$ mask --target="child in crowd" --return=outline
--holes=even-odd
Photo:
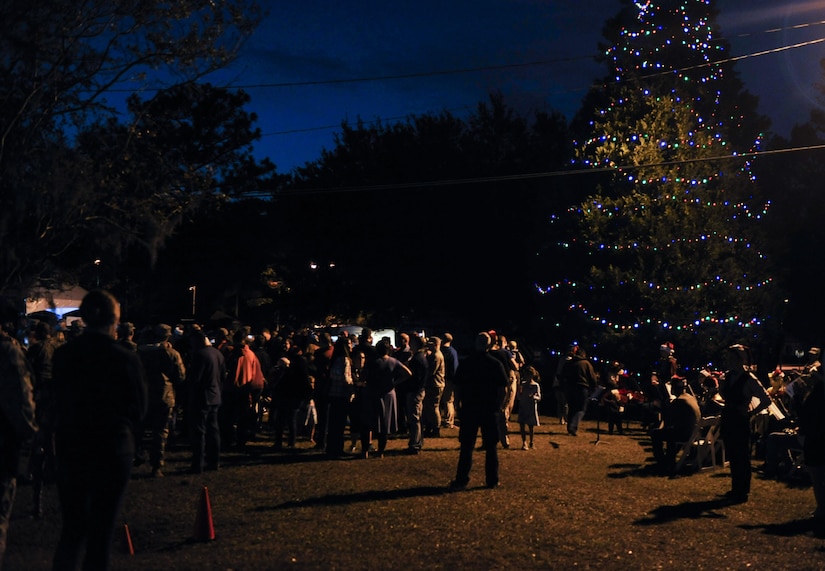
[[[315,434],[318,421],[317,411],[314,399],[312,398],[302,404],[302,408],[301,415],[303,419],[303,426],[304,432],[308,437],[310,444],[315,445]],[[315,381],[314,377],[310,376],[310,381],[313,391],[315,390]]]
[[[529,433],[529,449],[534,449],[534,427],[539,426],[538,403],[541,399],[540,377],[538,372],[533,366],[526,366],[521,371],[521,380],[518,391],[519,405],[518,419],[522,440],[522,450],[528,450],[528,442],[527,437]]]

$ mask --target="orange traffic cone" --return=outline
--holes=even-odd
[[[198,508],[197,516],[194,528],[194,539],[197,541],[211,541],[215,539],[215,533],[212,516],[211,504],[209,499],[208,490],[205,485],[202,489],[201,497]]]
[[[122,545],[122,552],[129,555],[134,555],[134,548],[129,529],[128,525],[124,524],[123,528]]]

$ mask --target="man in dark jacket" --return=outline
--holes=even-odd
[[[115,526],[127,484],[130,478],[135,450],[136,433],[147,411],[147,389],[144,371],[137,354],[118,344],[115,338],[120,312],[119,304],[110,293],[96,289],[86,295],[81,304],[80,311],[86,327],[83,333],[55,351],[53,375],[57,399],[56,449],[57,483],[62,519],[62,530],[54,558],[53,569],[77,569],[81,567],[85,569],[109,569],[109,561]]]
[[[221,396],[222,388],[227,372],[224,355],[210,344],[202,330],[196,329],[190,333],[191,348],[186,380],[187,394],[186,409],[189,425],[192,448],[191,473],[201,473],[205,466],[207,470],[216,470],[219,465],[219,456],[221,444],[218,411],[222,401]]]
[[[567,432],[572,436],[577,436],[580,421],[584,417],[589,396],[595,388],[597,383],[596,373],[588,358],[584,348],[576,345],[576,350],[564,365],[562,370],[568,407]]]
[[[445,363],[445,386],[441,401],[441,405],[443,409],[443,418],[442,427],[451,429],[455,429],[455,389],[454,380],[459,362],[459,358],[457,350],[452,346],[453,338],[451,333],[445,332],[441,348]]]
[[[479,429],[481,430],[482,441],[485,452],[485,474],[487,487],[494,488],[499,485],[499,465],[497,453],[498,433],[497,415],[509,383],[509,378],[502,363],[488,353],[491,341],[489,334],[482,332],[477,335],[474,345],[474,352],[463,361],[457,371],[455,380],[460,419],[459,436],[460,450],[455,479],[450,484],[450,489],[462,489],[467,486],[472,465],[472,457]]]
[[[276,409],[276,418],[273,424],[274,432],[273,448],[280,450],[283,446],[283,430],[287,428],[287,444],[290,449],[294,449],[298,430],[297,419],[297,414],[303,402],[307,402],[313,397],[313,390],[310,378],[308,362],[304,355],[305,341],[300,341],[291,347],[287,357],[289,364],[283,377],[274,389],[273,399]]]
[[[404,404],[406,415],[406,422],[409,434],[407,453],[412,454],[418,454],[423,446],[423,429],[422,424],[423,404],[428,376],[427,352],[420,335],[414,334],[409,339],[409,347],[412,355],[406,364],[412,372],[412,378],[398,386],[404,387],[403,392]]]

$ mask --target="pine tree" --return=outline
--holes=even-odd
[[[594,339],[607,351],[639,352],[641,342],[677,341],[695,359],[712,357],[718,348],[735,340],[758,341],[770,316],[767,291],[772,284],[766,258],[756,242],[757,226],[767,206],[756,195],[758,190],[747,158],[731,158],[757,149],[766,120],[755,114],[756,100],[746,92],[729,62],[728,45],[715,30],[716,11],[709,0],[624,2],[620,13],[605,25],[603,59],[610,71],[601,88],[592,90],[574,124],[587,126],[576,145],[578,162],[609,174],[608,180],[574,210],[576,237],[565,244],[579,264],[580,279],[566,278],[546,290],[566,298],[569,308],[584,318]]]

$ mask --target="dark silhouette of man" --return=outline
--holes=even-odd
[[[485,475],[487,488],[496,488],[499,484],[499,465],[497,451],[499,436],[497,418],[510,379],[502,363],[490,354],[491,339],[488,333],[482,332],[477,335],[474,345],[474,352],[465,359],[457,370],[455,380],[460,419],[459,436],[460,450],[455,479],[448,485],[452,490],[462,489],[467,486],[472,465],[472,457],[479,429],[481,430],[483,447],[485,451]]]
[[[219,421],[219,409],[222,403],[222,389],[227,373],[225,358],[219,350],[209,344],[202,330],[196,329],[189,334],[191,347],[186,381],[187,391],[187,403],[186,407],[192,450],[192,455],[190,469],[190,473],[200,473],[204,470],[218,470],[221,444]]]
[[[57,485],[62,519],[62,530],[53,561],[53,570],[76,569],[81,568],[108,570],[115,526],[132,469],[137,433],[147,410],[147,387],[144,370],[138,355],[115,341],[116,329],[120,314],[120,305],[110,293],[96,289],[85,296],[79,309],[86,326],[84,332],[55,351],[53,374],[58,402],[56,432]]]

